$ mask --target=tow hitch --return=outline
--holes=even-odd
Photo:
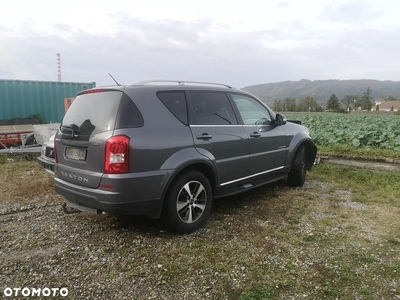
[[[80,211],[69,206],[68,207],[66,202],[62,204],[63,210],[65,214],[70,214],[79,213],[82,211]]]
[[[66,202],[62,204],[63,209],[64,213],[68,214],[72,214],[82,212],[84,212],[98,214],[104,213],[102,211],[97,209],[84,206],[77,203],[66,200]]]

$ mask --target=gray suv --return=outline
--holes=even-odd
[[[90,89],[79,93],[67,112],[55,137],[55,191],[66,198],[66,207],[73,210],[100,213],[143,215],[153,218],[162,218],[171,229],[185,234],[198,229],[209,215],[213,199],[246,191],[261,185],[286,178],[290,186],[303,186],[307,170],[311,169],[317,150],[307,130],[304,126],[287,121],[283,115],[277,114],[251,94],[225,85],[194,82],[148,81],[126,86],[116,86]]]

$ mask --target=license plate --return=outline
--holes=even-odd
[[[86,150],[80,149],[81,148],[66,147],[65,154],[66,158],[83,161],[86,159]]]

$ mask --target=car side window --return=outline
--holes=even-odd
[[[187,125],[188,123],[187,106],[186,101],[185,92],[181,91],[176,91],[178,92],[158,92],[157,95],[158,97],[169,110],[183,123]]]
[[[267,109],[263,106],[255,99],[244,95],[236,94],[231,94],[231,98],[232,97],[237,107],[245,125],[269,125],[271,122],[271,117]]]
[[[211,92],[190,92],[191,102],[195,117],[198,125],[231,125],[238,124],[237,120],[229,99],[225,93]]]

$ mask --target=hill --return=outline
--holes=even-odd
[[[334,93],[340,101],[345,95],[360,95],[367,90],[368,86],[372,91],[371,96],[373,99],[388,96],[392,96],[396,98],[400,98],[400,81],[382,81],[366,79],[358,80],[315,80],[313,81],[305,79],[298,81],[288,81],[273,83],[260,84],[241,88],[245,91],[250,92],[269,105],[273,104],[275,100],[282,100],[288,97],[298,99],[302,99],[308,96],[313,96],[321,105],[325,105],[330,96]]]

